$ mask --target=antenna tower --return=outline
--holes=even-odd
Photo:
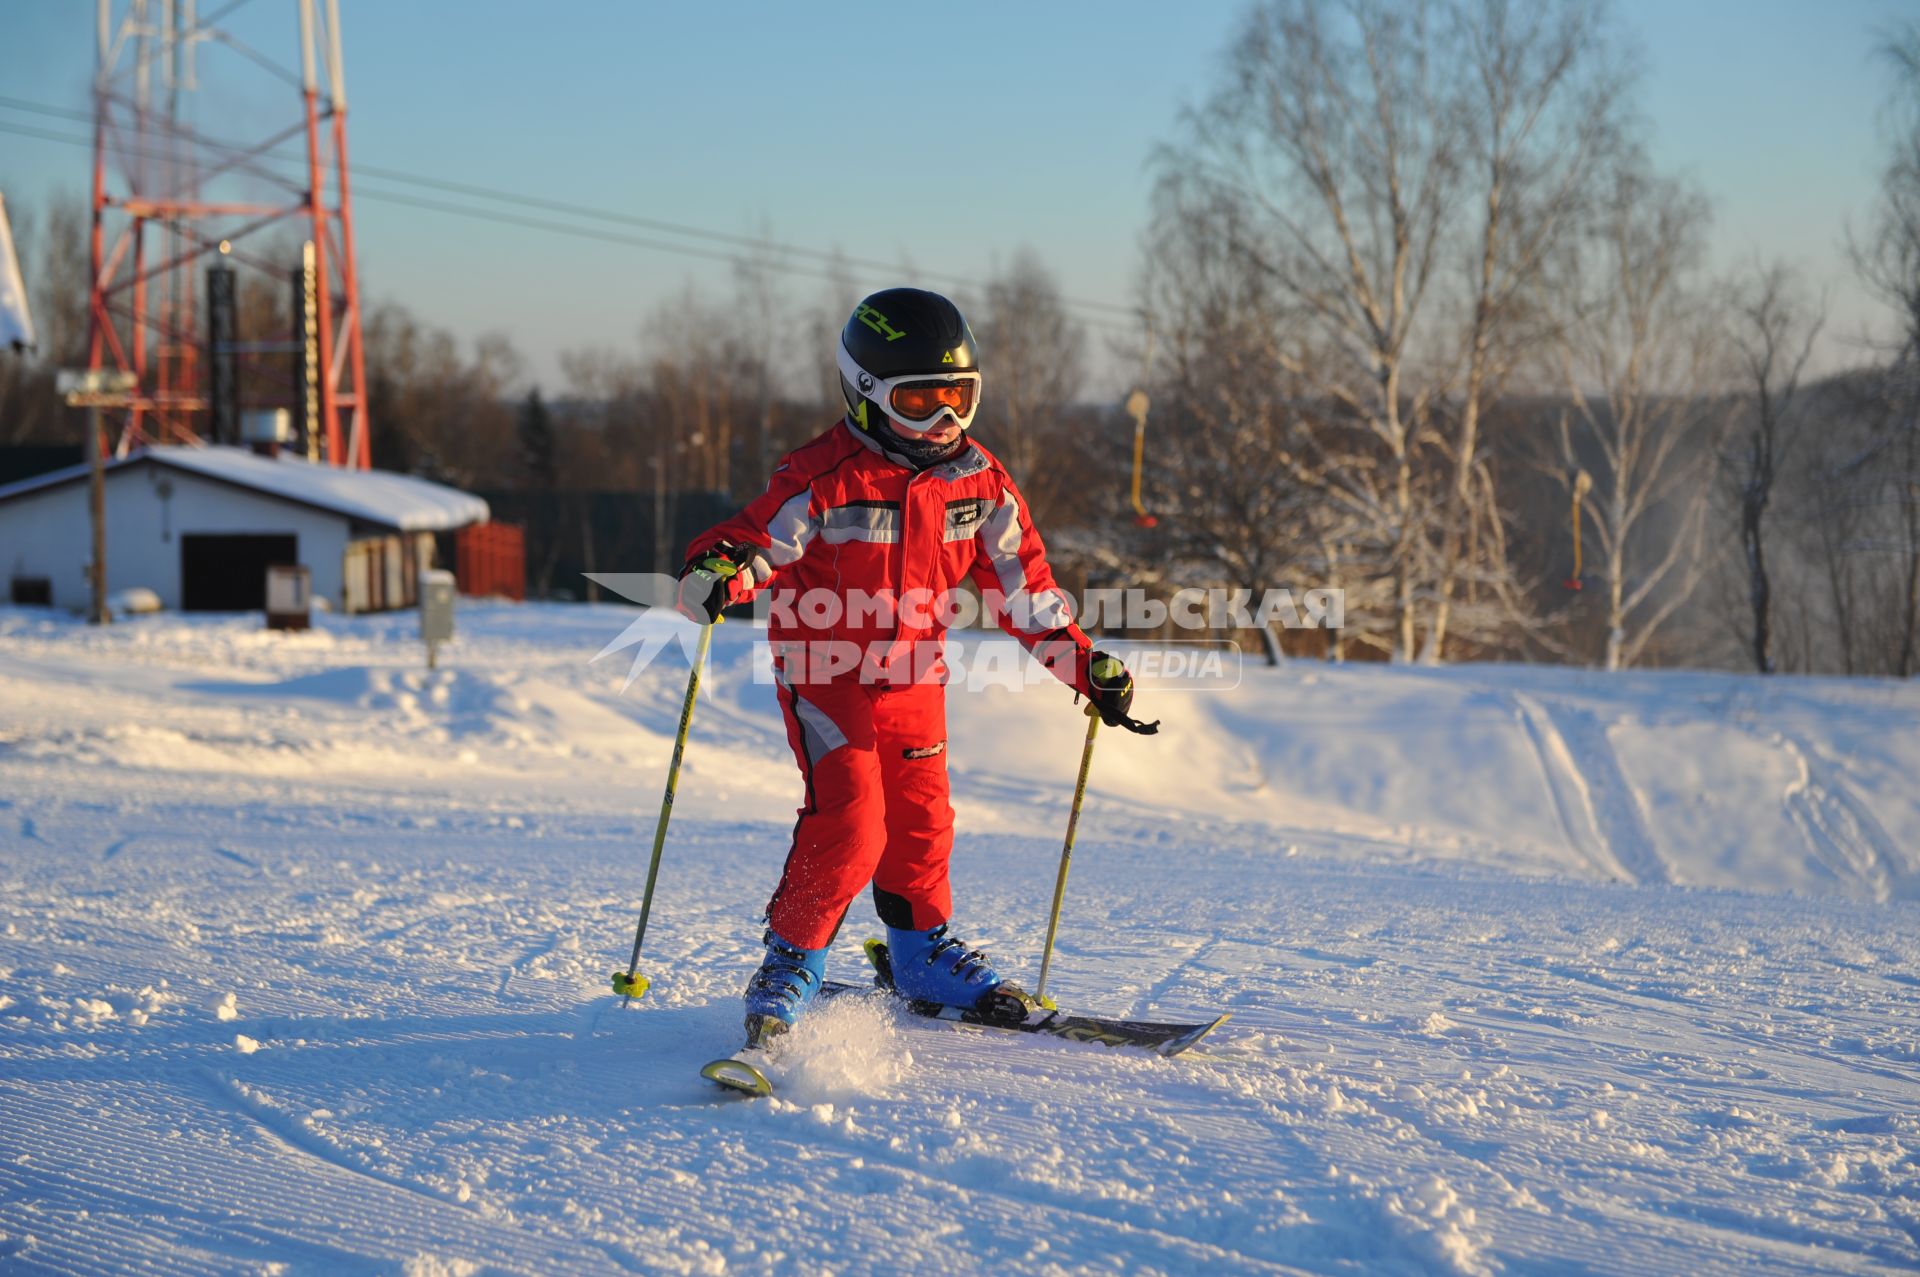
[[[291,294],[305,303],[276,304],[280,332],[235,334],[212,349],[247,361],[245,407],[292,407],[306,456],[344,466],[369,467],[370,444],[347,150],[347,112],[338,0],[299,0],[266,7],[233,0],[202,19],[195,0],[96,0],[89,367],[134,373],[138,385],[110,418],[98,444],[122,452],[146,442],[193,442],[205,436],[214,402],[207,387],[206,326],[200,301],[208,267],[237,268],[240,280],[263,278],[277,303]],[[277,44],[298,51],[298,69],[287,68],[264,50]],[[218,64],[215,80],[202,77],[201,55]]]

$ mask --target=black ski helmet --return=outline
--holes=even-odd
[[[952,379],[954,374],[972,374],[973,387],[967,411],[938,413],[932,420],[951,415],[964,432],[977,412],[980,378],[973,335],[959,309],[947,297],[925,290],[904,287],[881,290],[858,303],[841,333],[839,357],[842,390],[853,426],[874,437],[887,449],[922,465],[948,458],[966,446],[964,436],[944,446],[893,428],[891,419],[897,416],[880,398],[882,382],[921,375],[933,381]]]

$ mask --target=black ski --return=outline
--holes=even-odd
[[[1103,1018],[1071,1014],[1040,1005],[1022,992],[1004,999],[993,1009],[983,1010],[902,999],[910,1010],[924,1017],[977,1026],[1057,1037],[1072,1041],[1097,1043],[1112,1047],[1136,1047],[1170,1058],[1184,1052],[1229,1018],[1230,1012],[1202,1023],[1171,1023]],[[891,993],[893,989],[886,945],[871,939],[863,946],[875,969],[875,986]],[[865,991],[862,986],[827,981],[818,996],[828,997]]]

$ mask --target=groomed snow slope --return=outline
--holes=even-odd
[[[424,671],[409,617],[328,621],[309,635],[266,636],[251,619],[148,618],[98,633],[43,613],[0,610],[0,1265],[7,1272],[1338,1272],[1894,1272],[1920,1266],[1920,786],[1920,686],[1526,669],[1251,668],[1237,693],[1142,692],[1162,737],[1101,736],[1053,978],[1062,1003],[1108,1014],[1235,1017],[1201,1049],[1175,1062],[917,1024],[863,999],[824,1011],[798,1034],[774,1102],[729,1101],[693,1075],[738,1035],[738,1000],[799,792],[768,687],[752,680],[752,628],[719,630],[712,697],[699,709],[644,966],[655,990],[626,1013],[601,990],[629,944],[685,663],[664,657],[620,696],[625,659],[588,660],[635,616],[624,608],[467,608],[442,671]],[[952,693],[961,929],[1032,977],[1083,723],[1057,686]],[[843,931],[834,973],[857,978],[865,902]]]

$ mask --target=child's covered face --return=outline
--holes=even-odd
[[[949,417],[930,430],[915,431],[920,437],[937,444],[948,444],[958,439],[962,432],[961,428]],[[911,430],[912,423],[895,422],[896,429],[904,426]]]

